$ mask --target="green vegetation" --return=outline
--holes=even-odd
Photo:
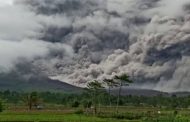
[[[179,97],[175,96],[165,96],[161,95],[155,96],[135,96],[130,95],[126,96],[121,96],[119,106],[127,106],[144,107],[148,107],[167,108],[173,108],[171,109],[180,108],[188,108],[190,105],[190,96],[183,96]],[[83,93],[79,94],[58,93],[50,92],[37,92],[40,105],[41,104],[58,105],[62,105],[68,107],[72,107],[72,105],[77,103],[79,107],[90,108],[92,105],[94,101],[92,100],[91,93],[88,91],[84,91]],[[0,96],[6,104],[12,104],[16,106],[23,105],[24,105],[28,106],[26,102],[28,102],[22,97],[29,93],[5,91],[2,92],[0,92]],[[103,91],[97,96],[98,100],[98,104],[109,107],[110,105],[109,94],[104,91]],[[112,95],[110,96],[112,107],[117,105],[117,96]]]
[[[118,81],[119,91],[117,101],[117,106],[116,110],[117,114],[119,111],[118,106],[119,108],[119,104],[121,103],[120,97],[121,98],[122,85],[123,86],[128,86],[130,82],[131,83],[134,81],[132,81],[128,78],[130,77],[125,74],[123,74],[119,76],[116,75],[114,79]]]
[[[35,110],[29,111],[25,110],[20,106],[19,108],[15,109],[11,109],[7,110],[0,114],[0,121],[33,121],[37,122],[41,121],[54,122],[84,122],[106,122],[110,121],[119,122],[158,122],[166,122],[164,121],[171,122],[185,122],[190,121],[190,111],[187,109],[177,109],[178,113],[176,114],[178,115],[174,114],[176,112],[171,109],[163,109],[147,107],[119,107],[119,109],[120,113],[114,113],[115,109],[116,108],[104,107],[100,107],[99,113],[97,113],[95,117],[93,114],[86,113],[88,112],[81,108],[62,108],[60,111],[60,106],[54,106],[54,108],[53,109],[47,108],[43,110]]]
[[[0,92],[0,97],[4,101],[0,101],[0,121],[18,121],[26,121],[24,122],[32,121],[37,122],[41,121],[46,122],[106,122],[110,121],[117,122],[186,122],[190,121],[190,110],[188,109],[190,106],[190,96],[185,96],[179,97],[175,95],[169,96],[157,95],[159,96],[131,96],[133,95],[123,96],[121,95],[122,87],[127,86],[132,82],[127,75],[124,74],[119,76],[115,76],[114,79],[105,79],[103,83],[97,81],[93,81],[88,84],[86,89],[82,92],[77,94],[68,93],[50,92],[29,92],[31,93],[9,91],[9,90]],[[111,94],[111,89],[118,87],[118,90],[116,91],[116,95]],[[108,89],[104,88],[107,87]]]
[[[0,99],[0,112],[4,111],[3,110],[3,103]]]
[[[109,101],[110,107],[112,106],[111,95],[111,89],[118,86],[117,82],[116,82],[112,79],[104,79],[103,82],[105,83],[108,88]]]
[[[87,91],[90,93],[93,103],[94,108],[94,112],[95,116],[97,112],[97,103],[99,102],[99,98],[98,97],[101,93],[102,89],[104,88],[101,83],[97,82],[99,81],[93,81],[95,82],[90,82],[87,87]]]

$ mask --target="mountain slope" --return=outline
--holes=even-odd
[[[161,95],[164,96],[169,96],[170,94],[166,92],[156,91],[157,90],[142,89],[127,88],[123,88],[121,94],[123,96],[129,95],[136,96],[150,96],[148,97]],[[118,89],[113,89],[112,92],[113,95],[117,95],[118,93]]]
[[[40,77],[42,78],[34,78],[36,77],[31,78],[28,80],[21,79],[10,75],[8,78],[6,75],[0,75],[0,89],[1,91],[5,90],[18,91],[43,91],[60,92],[77,92],[82,90],[82,89],[68,84],[63,82],[61,82],[57,80],[53,80],[46,78]]]
[[[1,73],[0,78],[0,91],[8,90],[13,91],[26,91],[24,92],[31,91],[42,91],[59,92],[76,93],[80,93],[83,89],[63,82],[57,81],[59,80],[54,80],[42,77],[38,78],[35,77],[31,78],[28,80],[21,79],[15,75],[11,74],[7,75],[2,75]],[[145,96],[149,97],[161,95],[164,96],[169,96],[176,95],[180,97],[183,96],[189,96],[190,94],[190,92],[177,92],[169,93],[160,91],[145,89],[124,88],[123,88],[121,94],[121,95],[126,96],[126,95],[139,96]],[[110,91],[113,95],[117,95],[118,93],[118,89],[114,89]]]

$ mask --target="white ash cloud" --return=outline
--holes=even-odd
[[[170,1],[151,1],[153,3],[146,1],[144,6],[142,1],[116,1],[108,0],[107,2],[108,6],[102,10],[94,11],[92,15],[91,14],[73,22],[73,28],[78,29],[83,28],[79,32],[72,34],[72,38],[67,42],[74,46],[74,50],[77,49],[76,55],[79,55],[79,64],[73,65],[73,64],[64,68],[64,65],[60,70],[61,73],[52,78],[72,83],[83,85],[88,81],[95,79],[101,80],[104,78],[112,77],[116,74],[127,73],[136,81],[139,87],[155,89],[166,91],[180,90],[184,90],[188,80],[185,80],[177,79],[174,76],[181,66],[177,63],[183,61],[182,56],[189,56],[189,38],[190,40],[189,31],[189,14],[183,10],[184,6],[190,1],[176,1],[175,4]],[[111,37],[112,34],[119,39],[115,42],[109,38],[104,40],[99,37],[103,33],[104,38],[107,34]],[[94,54],[97,61],[93,60]],[[120,34],[114,33],[110,31],[115,31]],[[110,13],[115,12],[115,16]],[[188,74],[185,79],[189,79]],[[123,35],[128,35],[128,37],[124,37]],[[74,37],[74,43],[72,43]],[[106,43],[103,41],[109,41]],[[178,85],[179,82],[182,85]]]
[[[27,14],[23,14],[28,20],[23,20],[28,26],[22,28],[24,31],[16,36],[14,34],[0,37],[3,38],[8,37],[8,39],[13,37],[19,39],[24,37],[27,38],[31,37],[51,46],[45,47],[45,54],[40,55],[41,57],[33,61],[32,64],[44,73],[53,79],[57,79],[72,84],[83,86],[89,81],[96,79],[101,80],[105,78],[110,78],[117,74],[128,73],[135,82],[135,87],[154,89],[168,91],[187,90],[189,76],[188,72],[190,68],[188,68],[190,53],[190,4],[189,0],[95,0],[22,0],[18,0],[18,5],[29,9]],[[22,20],[18,20],[18,24],[23,22]],[[24,34],[29,31],[30,33]],[[0,28],[0,34],[2,33]]]
[[[44,58],[52,53],[52,52],[60,50],[64,52],[70,47],[65,44],[56,44],[37,39],[37,38],[41,37],[42,30],[44,26],[50,25],[54,25],[60,27],[67,26],[68,22],[67,21],[65,25],[60,25],[61,18],[55,20],[52,18],[56,18],[56,15],[47,17],[48,16],[38,15],[26,7],[20,4],[14,4],[14,0],[11,0],[7,1],[0,1],[0,55],[1,58],[0,63],[0,73],[9,72],[14,69],[17,64],[22,63],[25,61],[32,62],[37,59],[40,58]],[[67,52],[71,55],[72,55],[72,50],[71,52]],[[56,24],[52,23],[56,22]]]
[[[40,41],[28,40],[21,41],[17,42],[15,41],[1,40],[0,43],[0,57],[2,57],[0,61],[0,73],[1,71],[5,72],[10,71],[19,60],[20,59],[24,58],[26,60],[31,60],[36,57],[40,56],[44,56],[44,55],[48,54],[48,43]],[[30,46],[25,46],[28,45]]]
[[[27,11],[27,9],[23,7],[19,6],[15,6],[11,5],[12,6],[6,5],[0,7],[0,37],[1,39],[16,40],[21,40],[28,37],[35,36],[39,33],[36,32],[37,29],[41,28],[41,25],[36,22],[34,13]]]

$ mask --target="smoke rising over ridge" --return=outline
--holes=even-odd
[[[4,44],[5,46],[0,47],[1,52],[0,55],[5,60],[0,61],[0,67],[10,66],[9,70],[13,69],[14,65],[20,63],[20,57],[25,59],[32,64],[33,68],[37,68],[41,73],[53,79],[56,79],[73,84],[82,86],[89,81],[95,79],[112,78],[115,74],[128,73],[135,82],[134,87],[146,88],[167,91],[186,91],[190,84],[189,80],[190,76],[190,4],[189,0],[95,0],[15,0],[14,6],[4,7],[0,7],[0,24],[3,28],[0,29],[0,45]],[[13,14],[14,24],[9,21]],[[20,52],[27,52],[25,53],[18,53]]]

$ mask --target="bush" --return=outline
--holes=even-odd
[[[83,107],[86,108],[91,108],[92,104],[92,102],[90,101],[84,100],[83,103]]]
[[[100,113],[99,112],[98,117],[103,118],[110,118],[121,119],[134,120],[138,120],[143,118],[144,116],[144,114],[142,113],[137,114],[139,113],[134,114],[136,113],[117,113],[113,114],[107,113]]]
[[[121,119],[134,120],[141,119],[145,116],[141,113],[137,114],[138,113],[133,114],[135,113],[124,113],[122,114],[116,114],[112,117],[114,118]]]
[[[0,101],[0,112],[4,111],[3,110],[3,104],[1,100]]]
[[[72,107],[76,107],[75,108],[79,107],[80,103],[78,101],[74,101],[72,104]]]
[[[178,111],[176,109],[174,112],[174,116],[177,116],[178,115]]]
[[[76,114],[80,114],[78,115],[84,114],[84,111],[82,110],[78,110],[74,113]]]

